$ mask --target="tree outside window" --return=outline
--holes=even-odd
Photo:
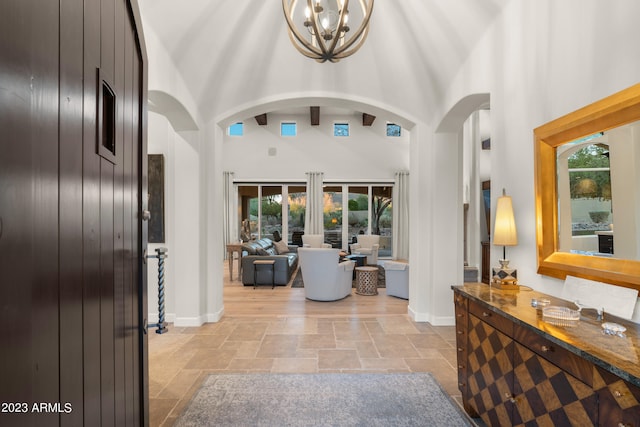
[[[568,157],[572,222],[572,235],[586,235],[593,234],[597,231],[608,230],[613,220],[611,213],[611,182],[609,154],[609,149],[608,145],[600,143],[585,146]]]

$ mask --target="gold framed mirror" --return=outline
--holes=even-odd
[[[594,135],[602,135],[617,128],[640,121],[640,83],[534,129],[535,159],[536,234],[538,267],[538,273],[556,278],[563,279],[568,275],[619,285],[640,290],[640,256],[630,259],[619,256],[575,250],[561,250],[559,224],[568,222],[560,220],[559,211],[562,204],[559,198],[558,153],[566,148],[570,144],[586,140]],[[612,233],[621,236],[628,231],[619,230],[611,225]],[[640,194],[640,181],[634,181],[634,193]],[[640,130],[634,144],[640,153]],[[640,238],[634,237],[636,246],[640,246]],[[632,230],[633,236],[640,236],[640,231]],[[640,212],[634,214],[636,218],[640,218]],[[617,217],[615,209],[612,217]]]

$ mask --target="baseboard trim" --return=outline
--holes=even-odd
[[[408,309],[408,313],[411,318],[414,322],[429,322],[429,316],[425,313],[418,312],[416,311],[409,305]]]
[[[434,326],[455,326],[455,317],[451,316],[442,316],[440,317],[434,317],[431,323]]]
[[[174,322],[174,326],[179,327],[198,327],[203,325],[206,321],[206,317],[204,315],[196,317],[182,317],[176,318]]]
[[[211,313],[207,314],[206,319],[208,323],[215,323],[221,320],[224,314],[224,307],[223,307],[215,313]]]
[[[420,312],[414,311],[410,305],[408,308],[408,314],[414,322],[425,322],[429,323],[434,326],[455,326],[455,317],[451,316],[442,316],[436,317],[432,316],[427,313]]]
[[[148,313],[148,324],[157,324],[159,319],[158,318],[158,313],[156,312],[154,313]],[[176,318],[174,313],[168,313],[170,314],[165,314],[165,322],[170,323],[174,323]]]
[[[224,308],[221,308],[220,310],[214,313],[210,313],[197,317],[176,317],[175,313],[165,314],[165,323],[172,323],[176,326],[183,327],[195,327],[203,325],[205,323],[212,323],[219,322],[222,318],[224,314]],[[158,313],[148,313],[148,324],[158,324]]]

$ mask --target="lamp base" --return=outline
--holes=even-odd
[[[520,288],[516,281],[511,282],[499,281],[493,280],[491,283],[492,287],[503,290],[519,290]]]
[[[496,286],[494,287],[505,290],[518,290],[519,286],[517,283],[517,270],[508,267],[508,260],[500,260],[501,266],[492,268],[493,275],[492,282],[492,286]]]

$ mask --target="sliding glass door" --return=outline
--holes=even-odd
[[[379,257],[388,257],[392,256],[392,222],[393,218],[392,211],[392,186],[372,186],[371,213],[371,234],[380,235],[380,240]]]
[[[283,224],[282,219],[283,218],[282,211],[282,185],[270,186],[261,186],[261,187],[260,237],[267,237],[275,241],[281,240]]]
[[[356,236],[359,234],[367,234],[369,231],[368,224],[369,226],[369,186],[348,186],[348,237],[349,243],[355,243]]]
[[[324,186],[324,193],[323,217],[324,221],[324,241],[331,244],[335,248],[343,248],[342,229],[343,208],[342,191],[342,186]]]
[[[358,234],[373,234],[380,235],[379,257],[392,257],[392,185],[358,184],[329,184],[324,186],[323,214],[325,243],[330,243],[333,247],[348,250],[348,245],[354,242]],[[286,239],[288,243],[301,244],[301,236],[304,232],[306,203],[306,184],[275,184],[238,184],[239,218],[240,225],[245,220],[250,224],[250,238]]]
[[[238,203],[240,214],[239,222],[240,228],[239,237],[245,239],[248,237],[253,238],[258,236],[259,205],[258,200],[259,190],[258,186],[238,186]],[[243,224],[248,224],[249,230],[248,232],[249,236],[243,236],[242,228]]]
[[[287,223],[288,227],[287,234],[288,242],[298,244],[299,242],[299,236],[304,233],[306,204],[306,186],[298,186],[288,185],[288,192],[287,205],[288,219]]]
[[[239,225],[246,221],[250,224],[250,238],[254,239],[266,237],[275,240],[283,239],[291,242],[293,233],[302,233],[304,229],[304,221],[306,202],[306,185],[284,185],[266,184],[264,185],[238,185]],[[283,218],[288,218],[284,222]]]

